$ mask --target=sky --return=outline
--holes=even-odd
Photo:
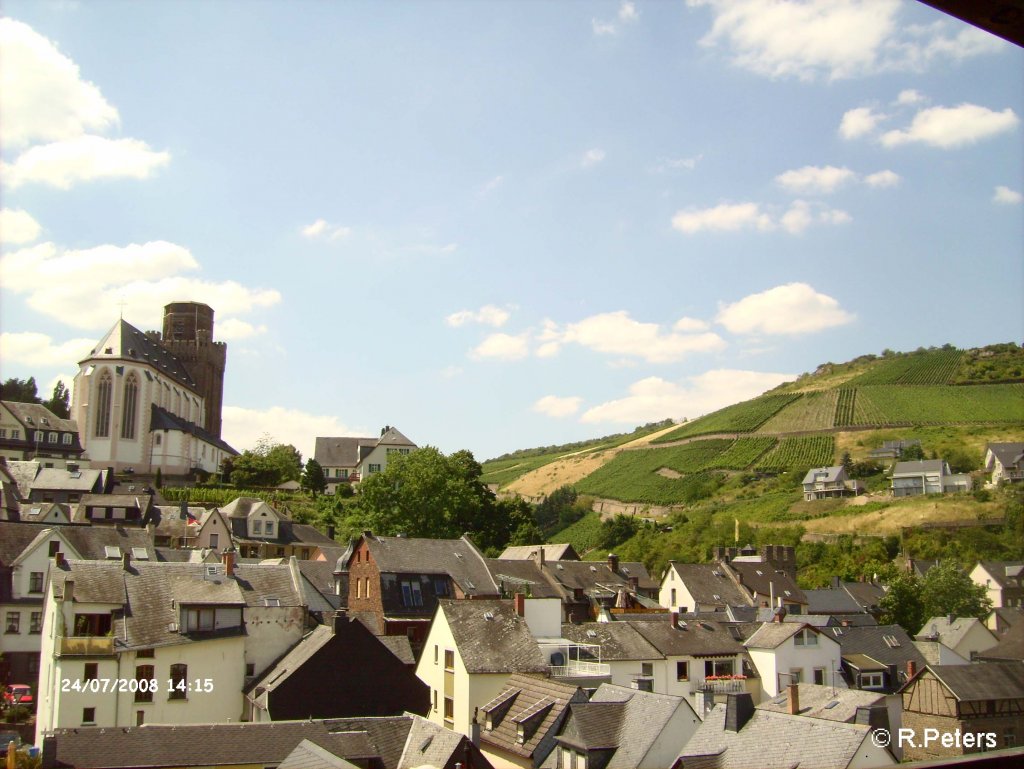
[[[948,343],[964,348],[1021,339],[1024,331],[1024,54],[1021,49],[919,3],[894,0],[606,2],[463,0],[369,2],[6,0],[0,24],[0,378],[35,376],[45,398],[58,378],[70,383],[79,362],[120,316],[142,330],[161,328],[162,306],[169,301],[205,301],[216,311],[215,337],[228,344],[223,436],[240,451],[267,435],[312,457],[315,436],[375,435],[393,425],[418,444],[471,452],[481,461],[517,449],[595,438],[666,418],[691,418],[752,397],[829,361]]]

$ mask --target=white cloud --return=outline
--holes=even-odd
[[[798,200],[792,203],[790,207],[782,216],[780,222],[783,228],[788,232],[792,234],[797,234],[801,233],[805,230],[813,223],[814,219],[810,204],[804,201]]]
[[[103,245],[83,250],[62,250],[49,241],[0,256],[0,281],[7,290],[26,296],[28,305],[42,314],[81,329],[105,329],[123,311],[124,317],[135,325],[145,328],[160,327],[163,304],[186,297],[209,304],[218,314],[218,326],[230,318],[279,303],[282,297],[276,290],[250,289],[234,281],[210,282],[182,275],[200,267],[187,248],[163,241],[123,246]],[[64,310],[68,307],[77,308],[71,314]]]
[[[787,171],[777,176],[775,180],[779,185],[791,192],[807,194],[825,194],[832,193],[841,186],[855,179],[857,175],[851,170],[845,167],[839,168],[830,165],[825,167],[808,166],[798,169]]]
[[[575,343],[594,351],[606,354],[641,358],[651,363],[661,363],[677,361],[694,352],[713,352],[726,347],[723,339],[713,332],[695,333],[680,333],[680,329],[666,333],[657,323],[645,323],[633,320],[625,310],[595,315],[567,325],[563,332],[550,325],[540,337],[546,343],[545,358],[557,352],[557,345]],[[683,327],[692,326],[692,319],[682,319]]]
[[[750,295],[732,304],[721,304],[716,321],[735,334],[773,334],[794,335],[814,332],[850,323],[856,317],[842,309],[834,298],[817,292],[810,286],[804,283],[793,283],[779,286],[757,294]]]
[[[639,17],[639,13],[634,3],[627,0],[621,3],[618,13],[619,20],[623,22],[635,22]]]
[[[589,168],[597,165],[605,159],[606,154],[604,150],[599,148],[591,148],[584,153],[580,163],[582,168]]]
[[[134,139],[111,139],[95,136],[81,136],[75,138],[33,147],[24,152],[11,164],[4,164],[3,169],[6,184],[13,189],[27,183],[41,183],[67,190],[76,182],[110,178],[147,178],[156,170],[168,164],[170,160],[170,153],[153,151],[145,142]]]
[[[226,341],[239,340],[266,333],[267,329],[266,325],[254,325],[245,321],[235,318],[227,318],[222,320],[218,318],[216,324],[216,329],[215,333],[218,341]]]
[[[19,245],[36,240],[41,230],[39,223],[29,214],[21,209],[1,209],[0,214],[0,243],[14,245]]]
[[[709,209],[680,211],[672,219],[672,227],[687,234],[693,234],[702,230],[721,231],[732,231],[752,227],[761,230],[768,230],[772,228],[771,218],[760,210],[759,204],[753,203],[741,203],[739,204],[722,204]]]
[[[865,177],[864,182],[869,186],[875,188],[886,188],[898,185],[901,180],[901,176],[890,170],[884,170],[869,175]]]
[[[544,342],[538,346],[535,352],[535,356],[542,358],[548,358],[557,356],[561,348],[561,344],[557,341],[547,341],[549,342]]]
[[[634,424],[670,418],[693,418],[757,396],[781,383],[796,378],[792,374],[720,369],[689,378],[680,383],[665,380],[658,377],[650,377],[631,384],[627,397],[601,404],[586,411],[579,421],[586,423],[601,423],[608,422]]]
[[[222,435],[227,442],[239,451],[253,448],[271,426],[271,435],[274,442],[293,445],[302,453],[304,460],[313,456],[316,436],[365,434],[365,430],[354,429],[332,416],[315,415],[296,409],[277,406],[260,409],[246,408],[234,406],[224,406],[222,410]]]
[[[703,157],[702,153],[695,156],[684,158],[673,158],[667,157],[658,159],[653,171],[657,173],[668,173],[683,170],[693,170]]]
[[[673,326],[673,330],[681,332],[690,332],[703,331],[707,330],[710,326],[706,321],[687,317],[682,317]]]
[[[329,224],[327,221],[321,218],[316,220],[310,224],[300,228],[300,234],[307,239],[324,239],[333,241],[345,238],[351,235],[352,231],[350,227]]]
[[[533,411],[555,418],[563,418],[575,414],[579,409],[582,402],[582,398],[577,396],[563,397],[549,395],[541,398],[534,403],[532,407]]]
[[[617,29],[614,23],[593,18],[592,18],[591,22],[593,34],[597,36],[608,36],[617,34]]]
[[[96,343],[96,339],[77,338],[57,343],[50,336],[35,332],[2,332],[0,336],[0,358],[9,364],[15,363],[30,367],[58,367],[78,362],[87,356]],[[66,385],[70,380],[64,380]]]
[[[497,327],[504,326],[511,314],[506,310],[493,305],[486,305],[475,311],[467,310],[458,311],[446,317],[446,323],[453,327],[459,327],[468,323],[475,323]]]
[[[942,23],[925,28],[901,27],[898,23],[902,5],[896,0],[810,0],[806,3],[787,0],[688,0],[690,7],[709,7],[714,15],[712,27],[700,42],[709,48],[721,43],[727,47],[735,65],[761,75],[776,78],[794,77],[806,81],[822,78],[836,80],[892,71],[921,72],[936,61],[959,60],[1000,50],[1005,44],[975,29],[961,30],[951,37],[944,34],[949,25]]]
[[[935,107],[922,110],[915,115],[909,127],[902,130],[889,131],[880,138],[885,147],[894,147],[909,143],[922,143],[942,149],[949,149],[970,145],[982,140],[1016,129],[1020,121],[1012,109],[1008,108],[999,113],[984,107],[967,103],[954,107]]]
[[[58,50],[54,44],[26,24],[7,18],[0,18],[0,48],[3,52],[3,65],[0,69],[0,133],[8,147],[22,147],[34,142],[54,142],[75,138],[90,130],[104,130],[118,124],[118,112],[104,98],[96,85],[82,79],[77,65]]]
[[[490,359],[511,361],[520,360],[528,356],[529,352],[528,339],[528,334],[511,335],[503,333],[496,333],[489,336],[479,345],[470,352],[470,357],[475,360],[485,360]]]
[[[925,100],[925,96],[919,92],[913,89],[907,89],[900,92],[896,100],[896,104],[903,106],[908,105],[913,105],[921,102]]]
[[[872,133],[879,124],[889,117],[868,107],[859,107],[847,111],[842,118],[839,129],[840,136],[845,139],[854,139]]]
[[[1013,190],[1005,186],[1001,185],[996,187],[992,200],[996,204],[1013,205],[1020,204],[1024,198],[1021,192]]]

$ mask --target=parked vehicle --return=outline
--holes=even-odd
[[[5,706],[21,705],[30,708],[34,708],[34,700],[31,687],[23,684],[10,684],[3,693],[3,699]]]

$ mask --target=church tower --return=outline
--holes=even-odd
[[[206,431],[220,439],[222,426],[221,417],[224,375],[226,364],[226,343],[213,341],[214,319],[214,310],[206,304],[195,302],[174,302],[165,306],[161,344],[185,365],[195,381],[199,392],[204,398]]]

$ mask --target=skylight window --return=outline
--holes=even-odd
[[[120,558],[122,554],[120,548],[117,546],[111,546],[109,545],[104,547],[105,555],[106,559],[116,559]]]

